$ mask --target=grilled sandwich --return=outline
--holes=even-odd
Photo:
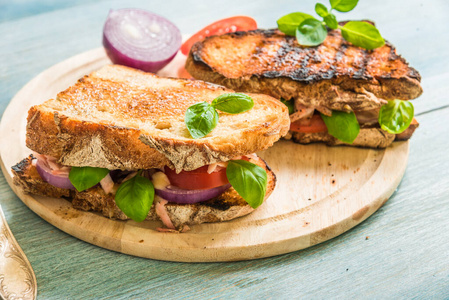
[[[383,46],[374,50],[367,50],[354,46],[342,38],[340,30],[329,30],[327,38],[321,45],[314,47],[307,47],[299,45],[295,37],[287,36],[276,29],[266,30],[259,30],[232,33],[209,37],[193,46],[187,59],[186,70],[195,78],[222,85],[239,91],[263,93],[277,98],[287,100],[291,105],[291,135],[294,141],[301,143],[324,142],[330,145],[336,145],[344,143],[327,133],[326,127],[315,132],[301,132],[301,128],[309,126],[310,122],[320,120],[319,113],[330,117],[333,111],[354,112],[360,125],[360,133],[351,145],[378,148],[385,148],[395,140],[409,138],[418,124],[415,119],[407,130],[398,135],[382,130],[378,123],[379,109],[391,99],[409,100],[419,97],[422,93],[420,82],[421,78],[418,72],[407,64],[405,60],[397,54],[394,46],[388,42]]]
[[[234,92],[224,87],[200,81],[165,78],[121,66],[112,65],[103,68],[79,80],[76,84],[57,95],[56,99],[31,107],[28,116],[26,146],[35,152],[13,167],[14,183],[22,188],[24,192],[53,197],[69,198],[75,208],[100,212],[107,217],[125,220],[129,218],[118,206],[114,200],[120,185],[138,175],[152,180],[156,189],[173,188],[173,192],[181,192],[189,187],[180,187],[170,178],[179,178],[183,174],[196,174],[201,170],[202,189],[207,189],[208,180],[225,170],[228,163],[237,159],[248,161],[263,168],[267,174],[266,199],[275,187],[275,175],[261,158],[253,153],[267,148],[288,132],[289,120],[287,109],[273,97],[260,94],[247,94],[254,100],[254,107],[248,111],[238,114],[219,113],[219,123],[213,131],[202,139],[192,139],[184,122],[184,115],[190,105],[203,101],[210,102],[219,95]],[[146,218],[150,220],[161,220],[168,229],[182,229],[186,225],[230,220],[248,214],[254,210],[233,188],[227,185],[222,193],[206,201],[183,204],[168,201],[158,194]],[[72,169],[78,167],[107,168],[107,175],[97,185],[82,191],[57,184],[53,177],[68,177]],[[191,176],[186,185],[195,184]]]

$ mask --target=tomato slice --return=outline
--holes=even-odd
[[[187,55],[194,43],[203,39],[208,36],[224,34],[229,32],[253,30],[257,29],[257,25],[256,21],[252,18],[247,16],[236,16],[217,21],[207,26],[199,31],[195,34],[190,37],[181,47],[181,52],[185,55]]]
[[[212,172],[210,175],[207,171],[209,166],[204,166],[197,169],[190,171],[182,171],[178,174],[173,170],[167,167],[164,168],[165,173],[170,180],[170,184],[183,189],[187,189],[191,190],[198,189],[208,189],[220,186],[229,183],[226,174],[226,168],[217,167],[215,172]]]
[[[319,114],[314,114],[310,120],[310,124],[304,124],[304,120],[299,120],[295,122],[291,123],[290,128],[291,131],[306,133],[311,133],[326,132],[328,131],[326,126],[324,122]]]

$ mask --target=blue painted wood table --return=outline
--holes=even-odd
[[[424,93],[414,104],[421,125],[411,140],[409,163],[404,177],[398,189],[388,202],[372,216],[360,225],[336,238],[305,250],[266,259],[228,263],[172,263],[134,257],[106,250],[81,241],[50,225],[27,208],[11,190],[4,177],[0,174],[0,202],[12,231],[28,257],[36,273],[39,299],[140,298],[392,298],[449,298],[449,151],[448,127],[449,99],[449,28],[447,24],[449,5],[448,1],[373,1],[361,0],[356,9],[346,15],[338,14],[339,19],[374,19],[380,31],[421,74]],[[249,15],[254,17],[262,28],[274,27],[278,17],[293,11],[313,12],[314,1],[241,1],[237,0],[215,1],[99,1],[75,0],[14,1],[0,2],[0,113],[3,113],[10,100],[25,83],[50,66],[76,54],[101,46],[101,30],[107,14],[110,8],[137,7],[151,10],[170,19],[185,33],[192,33],[215,20],[234,15]]]

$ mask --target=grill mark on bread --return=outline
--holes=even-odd
[[[312,64],[310,62],[321,61],[314,58],[315,52],[327,53],[331,50],[341,51],[343,44],[345,49],[352,48],[360,54],[360,62],[354,66],[359,68],[355,73],[357,79],[370,79],[374,76],[366,71],[366,66],[370,59],[384,51],[389,51],[386,61],[401,61],[402,70],[395,68],[393,72],[382,72],[376,77],[383,78],[389,78],[398,77],[393,74],[400,72],[405,73],[411,77],[420,80],[419,74],[404,61],[401,56],[395,54],[395,48],[388,42],[382,47],[375,50],[366,50],[352,45],[345,41],[338,30],[331,30],[325,41],[322,45],[315,47],[301,47],[297,42],[295,37],[286,36],[276,29],[265,30],[259,29],[254,31],[244,32],[230,33],[219,36],[213,36],[205,39],[204,44],[196,44],[192,52],[195,61],[200,61],[208,65],[202,54],[205,50],[205,44],[212,39],[217,39],[246,37],[246,35],[255,36],[259,35],[262,40],[265,38],[275,40],[262,41],[257,47],[256,55],[267,54],[263,50],[263,46],[272,45],[279,42],[279,47],[275,54],[268,57],[261,58],[265,60],[270,59],[270,65],[266,65],[267,70],[261,72],[271,78],[276,74],[279,76],[287,76],[295,80],[311,83],[321,80],[343,75],[348,75],[346,66],[338,66],[341,71],[333,73],[330,77],[328,69],[334,66],[335,62],[332,57],[328,57],[322,67],[311,75],[310,72]],[[297,73],[299,75],[293,75],[298,70],[294,70],[288,74],[283,63],[294,58],[302,68],[306,68],[306,71]],[[275,67],[283,67],[285,70],[279,70]],[[337,47],[333,47],[333,43],[337,43]]]
[[[340,47],[339,47],[337,52],[335,56],[335,60],[334,60],[336,65],[337,65],[342,61],[345,56],[345,53],[348,48],[348,45],[345,43],[341,43]]]
[[[355,61],[353,65],[355,66],[357,71],[354,72],[353,77],[353,78],[358,79],[370,79],[370,77],[366,76],[365,71],[366,73],[365,67],[366,69],[366,63],[365,58],[367,57],[363,55],[363,49],[361,52],[362,55]]]
[[[31,166],[31,161],[35,158],[33,154],[31,154],[26,158],[25,158],[18,163],[16,165],[12,166],[12,170],[17,173],[22,175],[23,174],[26,172],[27,168]]]
[[[224,211],[228,210],[231,206],[231,205],[223,201],[219,201],[222,199],[218,198],[217,201],[212,201],[204,203],[204,205],[223,211]]]
[[[316,47],[303,47],[299,45],[294,37],[286,36],[275,29],[265,30],[259,29],[254,31],[230,33],[219,36],[209,37],[193,46],[186,64],[187,71],[196,78],[222,84],[239,91],[249,91],[267,93],[275,97],[281,97],[288,99],[295,97],[294,90],[304,94],[296,96],[307,100],[310,95],[304,95],[311,86],[327,81],[345,91],[354,92],[355,87],[362,87],[382,99],[396,99],[409,100],[417,97],[423,92],[419,83],[421,78],[418,72],[407,63],[401,56],[396,54],[395,47],[388,42],[383,46],[374,50],[366,50],[352,45],[343,39],[339,30],[330,30],[324,43]],[[251,52],[251,60],[239,60],[238,57],[245,57]],[[224,60],[231,64],[223,64]],[[283,88],[288,85],[288,89]]]

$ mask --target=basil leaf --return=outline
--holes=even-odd
[[[115,201],[117,205],[124,214],[135,221],[140,222],[146,218],[154,200],[154,187],[151,181],[147,178],[137,174],[136,176],[122,183],[118,189],[115,196]]]
[[[381,35],[376,27],[368,23],[360,21],[350,21],[340,28],[343,37],[348,41],[354,45],[370,50],[383,46],[385,42]]]
[[[310,15],[305,13],[298,12],[294,12],[284,16],[277,20],[278,28],[281,32],[285,33],[286,35],[295,36],[296,32],[296,28],[306,19],[312,18],[314,17]]]
[[[414,108],[411,102],[407,101],[399,100],[388,101],[388,104],[381,106],[378,120],[382,129],[390,133],[394,134],[398,134],[402,132],[408,128],[412,121],[414,116]]]
[[[338,23],[336,19],[335,15],[331,14],[329,14],[323,18],[327,26],[332,29],[337,29],[338,27]]]
[[[254,164],[244,160],[230,160],[227,165],[226,172],[227,178],[233,187],[237,192],[251,207],[255,209],[263,203],[265,197],[267,186],[267,173],[263,168]]]
[[[328,133],[341,141],[342,141],[351,145],[358,135],[360,128],[359,124],[353,111],[349,113],[341,111],[332,111],[332,115],[331,117],[321,114],[321,116],[326,125],[328,129]]]
[[[348,12],[354,9],[357,4],[358,4],[358,0],[330,0],[330,2],[332,9],[334,9],[340,12]]]
[[[72,167],[69,174],[69,179],[72,184],[76,189],[76,190],[80,192],[92,187],[99,183],[109,172],[109,170],[104,168],[86,167]]]
[[[227,93],[219,96],[213,100],[211,105],[216,109],[228,113],[232,114],[236,114],[244,112],[251,109],[254,105],[253,99],[246,94],[238,93]]]
[[[213,106],[206,102],[200,102],[189,107],[186,112],[185,117],[185,123],[191,135],[194,139],[201,138],[211,132],[216,126],[219,118],[218,114]]]
[[[286,100],[282,98],[280,100],[283,104],[287,106],[289,113],[289,114],[293,114],[294,112],[294,105],[292,100]]]
[[[316,46],[322,43],[325,39],[327,35],[327,30],[321,22],[316,19],[306,19],[299,25],[296,31],[296,37],[300,45],[309,46]]]
[[[328,10],[326,6],[320,3],[316,3],[315,7],[315,11],[319,16],[324,18],[325,17],[329,14]]]

